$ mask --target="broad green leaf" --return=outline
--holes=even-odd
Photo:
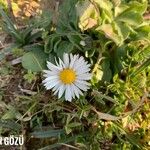
[[[116,18],[117,21],[121,21],[130,25],[132,25],[137,26],[143,22],[143,19],[141,14],[136,12],[132,10],[130,11],[125,11],[123,12],[118,16]]]
[[[122,2],[119,6],[115,7],[114,12],[114,16],[116,17],[129,8],[129,6],[125,4],[122,4]]]
[[[150,40],[150,26],[149,25],[146,25],[142,26],[138,27],[140,28],[135,29],[135,33],[133,33],[133,40],[144,40],[142,39]]]
[[[27,51],[30,51],[35,50],[33,51],[40,50],[44,50],[44,46],[41,44],[30,44],[32,45],[27,45],[22,48]]]
[[[58,44],[61,40],[61,37],[56,34],[52,34],[54,35],[51,35],[47,38],[45,40],[44,51],[45,53],[49,53],[53,51],[51,50],[53,50],[55,46],[56,48]]]
[[[127,53],[126,46],[122,45],[124,46],[121,46],[115,49],[114,54],[112,59],[113,69],[114,73],[116,73],[120,72],[123,68],[123,66],[124,60],[127,55]]]
[[[116,27],[115,25],[117,32],[118,30],[118,36],[119,34],[122,38],[120,39],[124,40],[122,42],[128,38],[130,33],[130,29],[126,23],[120,22],[115,22],[116,24],[115,23]]]
[[[24,68],[32,71],[35,72],[41,71],[46,68],[46,60],[48,59],[48,55],[46,54],[41,50],[37,49],[38,50],[34,50],[27,53],[22,57],[22,64]]]
[[[111,20],[112,22],[113,17],[112,12],[113,5],[110,1],[106,0],[105,1],[103,0],[94,0],[98,5],[101,10],[102,8],[108,18],[110,22]]]
[[[111,11],[113,5],[112,4],[109,0],[104,0],[106,1],[100,0],[94,0],[99,6],[99,7],[108,11]]]
[[[103,73],[102,80],[105,81],[111,82],[110,81],[112,78],[112,72],[110,68],[110,63],[109,59],[104,59],[101,65]]]
[[[52,21],[52,12],[47,10],[43,10],[42,15],[39,17],[34,19],[33,22],[35,28],[43,28],[47,30],[50,30],[50,26]]]
[[[40,31],[36,31],[35,33],[32,33],[32,31],[30,36],[25,38],[26,41],[27,39],[28,43],[30,43],[35,42],[37,39],[42,37],[42,31],[38,30]]]
[[[57,57],[56,54],[53,53],[49,53],[48,61],[49,61],[54,64],[55,64],[55,58]]]
[[[55,51],[58,57],[62,58],[62,57],[64,53],[68,53],[72,52],[74,47],[73,44],[67,41],[61,41],[58,45],[57,49],[56,47],[55,50]]]
[[[137,12],[141,14],[145,13],[147,8],[147,1],[139,3],[140,2],[133,0],[135,1],[129,1],[131,2],[127,5],[129,6],[128,10],[136,11]]]
[[[82,51],[84,49],[82,49],[80,44],[81,38],[79,35],[69,35],[67,36],[69,40],[72,44],[73,46]]]
[[[78,29],[78,17],[76,12],[76,8],[75,7],[78,0],[64,0],[62,5],[60,6],[59,11],[59,15],[60,13],[58,20],[56,31],[56,32],[61,33],[63,33],[67,31],[70,31]]]

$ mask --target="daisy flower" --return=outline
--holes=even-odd
[[[65,99],[65,100],[70,101],[76,97],[79,98],[80,95],[83,95],[82,91],[88,91],[90,84],[86,81],[91,79],[91,73],[89,73],[90,69],[90,64],[87,63],[82,56],[69,54],[65,53],[63,56],[63,60],[62,61],[59,57],[59,61],[56,61],[55,59],[56,65],[52,64],[51,62],[47,61],[47,66],[49,70],[44,70],[44,77],[46,77],[44,81],[43,79],[43,83],[47,90],[52,89],[55,95],[58,94],[58,98],[61,98],[63,95],[64,93]]]

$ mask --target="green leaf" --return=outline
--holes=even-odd
[[[45,53],[49,53],[53,51],[51,50],[55,49],[53,48],[58,46],[56,45],[61,41],[61,37],[56,34],[52,34],[54,35],[50,35],[47,39],[46,37],[45,42],[44,49]]]
[[[24,68],[32,71],[35,72],[41,71],[46,68],[46,60],[48,59],[48,55],[46,54],[41,50],[37,49],[38,50],[34,50],[27,53],[22,57],[22,64]]]
[[[116,28],[118,32],[118,33],[122,38],[123,41],[127,39],[128,38],[130,33],[130,29],[126,23],[120,22],[115,22],[116,24],[115,23],[116,27]]]
[[[45,130],[41,131],[35,131],[31,133],[30,134],[31,137],[38,138],[44,138],[57,137],[61,134],[65,132],[64,131],[63,129],[55,130],[49,129],[51,130],[43,131]]]
[[[38,19],[37,17],[34,21],[34,27],[41,28],[43,28],[47,30],[50,30],[50,26],[52,21],[52,12],[47,10],[43,10],[42,14]]]
[[[13,37],[13,39],[14,37],[16,41],[20,43],[23,43],[24,41],[22,37],[22,35],[17,29],[13,22],[11,20],[3,10],[0,6],[0,14],[2,17],[3,23],[2,21],[2,26],[3,30]]]
[[[69,53],[73,51],[73,46],[74,48],[73,44],[67,41],[61,41],[58,46],[59,47],[55,48],[55,51],[58,57],[62,58],[63,54],[65,53]]]
[[[140,27],[135,29],[135,33],[133,35],[132,33],[133,40],[144,40],[142,39],[150,40],[150,26],[148,25],[143,25],[145,26],[140,26]]]
[[[120,72],[123,68],[123,66],[124,60],[127,55],[127,53],[126,46],[122,45],[124,46],[121,46],[115,49],[117,50],[114,51],[114,55],[112,59],[113,68],[114,70],[113,69],[114,73],[116,73]]]
[[[49,53],[49,56],[48,61],[52,62],[51,63],[55,64],[55,58],[57,57],[55,53]]]
[[[82,50],[79,45],[80,45],[81,37],[78,35],[69,35],[71,34],[67,35],[67,36],[69,40],[74,46],[80,50]]]
[[[30,44],[32,45],[27,45],[23,47],[23,49],[28,51],[32,51],[35,50],[33,51],[40,50],[44,50],[44,46],[41,44]]]
[[[132,10],[130,11],[125,11],[123,12],[117,17],[116,18],[117,21],[121,21],[130,25],[137,26],[143,22],[143,19],[141,14],[136,12]]]
[[[38,31],[34,33],[30,33],[32,34],[28,37],[25,37],[28,39],[24,39],[28,41],[27,43],[31,42],[29,43],[35,42],[39,37],[40,39],[42,35],[42,31]]]
[[[103,73],[102,80],[104,81],[108,81],[109,83],[112,78],[112,72],[110,68],[110,63],[109,59],[104,59],[101,65],[102,67]]]
[[[113,17],[112,12],[113,5],[110,1],[106,0],[105,1],[103,0],[95,0],[95,1],[98,5],[100,8],[104,10],[104,14],[108,17],[109,21],[112,21]]]
[[[78,17],[76,11],[76,7],[75,7],[77,2],[79,1],[77,0],[64,0],[62,5],[60,6],[59,11],[60,17],[59,15],[57,26],[56,31],[60,33],[63,33],[67,31],[77,30],[78,28]]]
[[[136,1],[132,1],[127,5],[129,6],[128,10],[136,11],[137,12],[141,14],[144,14],[147,9],[147,1],[140,3]]]

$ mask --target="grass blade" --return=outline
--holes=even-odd
[[[138,67],[136,71],[134,71],[131,75],[130,74],[131,78],[135,76],[140,73],[150,65],[150,58],[146,60],[142,65]]]
[[[63,129],[55,130],[54,130],[50,129],[52,130],[42,131],[36,131],[31,133],[30,135],[34,138],[44,138],[57,137],[61,134],[65,132],[64,131]]]

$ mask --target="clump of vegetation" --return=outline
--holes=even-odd
[[[149,111],[150,105],[149,101],[150,81],[150,24],[149,20],[144,18],[145,12],[147,15],[149,5],[148,0],[138,0],[132,1],[122,0],[64,0],[62,4],[56,9],[56,12],[43,11],[41,15],[31,19],[27,27],[20,29],[15,26],[10,19],[1,8],[0,13],[3,20],[3,30],[9,34],[13,39],[13,43],[9,48],[9,50],[4,48],[0,54],[1,61],[5,62],[5,57],[4,53],[7,51],[19,53],[21,57],[22,68],[19,74],[20,82],[17,82],[19,92],[13,95],[13,100],[8,103],[5,89],[7,82],[0,92],[1,123],[1,134],[24,134],[27,140],[26,145],[33,143],[33,147],[36,142],[28,139],[40,139],[40,144],[35,147],[43,150],[55,148],[59,148],[63,145],[76,149],[94,150],[105,149],[148,149],[150,145],[149,141],[150,137],[149,126],[150,113]],[[46,67],[46,60],[55,64],[55,58],[62,58],[64,53],[70,53],[82,55],[91,65],[92,78],[90,82],[92,87],[78,99],[77,98],[70,102],[55,97],[51,91],[46,91],[41,83],[43,71]],[[14,71],[11,67],[7,69],[10,76],[10,69],[13,76],[18,70]],[[26,133],[22,132],[26,129]]]

